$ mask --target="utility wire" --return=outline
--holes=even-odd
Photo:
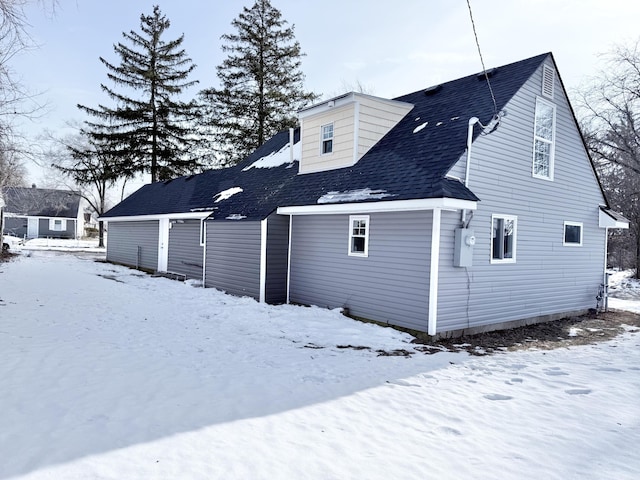
[[[477,47],[483,70],[491,96],[493,102],[494,110],[495,117],[498,118],[498,114],[497,103],[494,94],[484,62],[477,34],[474,20],[470,3],[470,0],[467,0],[467,3],[475,40]]]

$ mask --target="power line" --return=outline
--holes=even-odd
[[[498,117],[498,113],[497,104],[492,87],[491,86],[489,78],[482,55],[475,24],[470,3],[470,0],[467,0],[467,3],[472,26],[476,44],[483,70],[484,75],[486,79],[493,103],[495,116]]]

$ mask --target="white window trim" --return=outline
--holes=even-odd
[[[492,214],[491,218],[490,233],[490,252],[489,252],[491,264],[509,264],[516,263],[517,243],[517,216],[512,215],[500,214]],[[514,224],[513,239],[513,254],[512,258],[494,259],[493,256],[493,225],[496,218],[500,219],[509,220],[513,220]]]
[[[565,221],[563,228],[563,237],[562,235],[563,242],[563,246],[574,247],[579,247],[583,246],[583,236],[584,230],[583,223],[579,222]],[[580,238],[579,243],[566,242],[566,226],[576,226],[580,227]]]
[[[349,215],[349,224],[348,247],[348,256],[364,257],[368,257],[369,229],[370,231],[370,215]],[[364,238],[365,239],[364,248],[364,252],[353,252],[352,249],[353,229],[353,221],[359,221],[363,220],[366,222],[366,226]]]
[[[322,156],[329,155],[333,154],[335,143],[334,141],[335,137],[335,131],[334,122],[329,122],[331,123],[324,124],[320,126],[320,155]],[[332,148],[330,152],[324,153],[323,145],[326,140],[331,140],[332,144]],[[324,139],[324,128],[331,125],[332,129],[332,133],[330,138]]]
[[[536,97],[536,104],[534,112],[534,136],[532,146],[532,177],[540,179],[550,181],[554,180],[555,147],[556,139],[556,105],[540,97]],[[553,111],[553,120],[552,137],[551,141],[541,137],[538,137],[536,133],[537,128],[535,111],[536,113],[538,106],[541,103],[551,107]],[[535,150],[536,141],[539,141],[550,144],[549,169],[549,176],[540,175],[535,173],[536,149]]]
[[[65,232],[67,229],[66,219],[60,218],[50,218],[49,221],[49,229],[50,231],[61,232]],[[61,222],[61,227],[59,230],[55,228],[55,224],[56,220]]]

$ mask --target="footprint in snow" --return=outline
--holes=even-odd
[[[521,378],[516,377],[514,378],[509,379],[511,380],[505,381],[506,384],[511,385],[516,384],[523,383],[523,379]]]
[[[484,398],[495,401],[511,400],[514,397],[505,395],[497,394],[486,394],[488,395],[484,395]]]
[[[622,372],[623,370],[617,368],[611,367],[602,367],[596,369],[597,371],[610,372]]]
[[[569,375],[569,374],[563,371],[558,367],[552,367],[550,368],[545,370],[544,372],[546,375],[553,376]]]
[[[566,393],[570,395],[586,395],[591,393],[593,391],[590,389],[583,388],[585,389],[571,389],[565,390],[565,394]]]
[[[454,436],[461,436],[462,432],[454,428],[446,426],[442,426],[437,429],[440,432]]]

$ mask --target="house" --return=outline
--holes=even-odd
[[[609,210],[552,56],[548,53],[388,100],[354,92],[315,104],[299,112],[299,130],[279,133],[238,166],[145,186],[102,217],[109,222],[108,260],[161,271],[186,270],[187,263],[197,267],[190,273],[203,279],[204,285],[269,302],[287,302],[345,309],[350,315],[438,335],[487,330],[559,318],[593,309],[604,275],[607,229],[629,227],[625,219]],[[173,229],[183,232],[190,220],[192,232],[179,240]]]
[[[66,190],[44,189],[33,187],[29,188],[21,187],[3,187],[2,192],[6,204],[4,210],[4,224],[3,233],[29,239],[46,237],[59,238],[77,238],[82,235],[84,214],[82,207],[82,199],[78,193]]]

